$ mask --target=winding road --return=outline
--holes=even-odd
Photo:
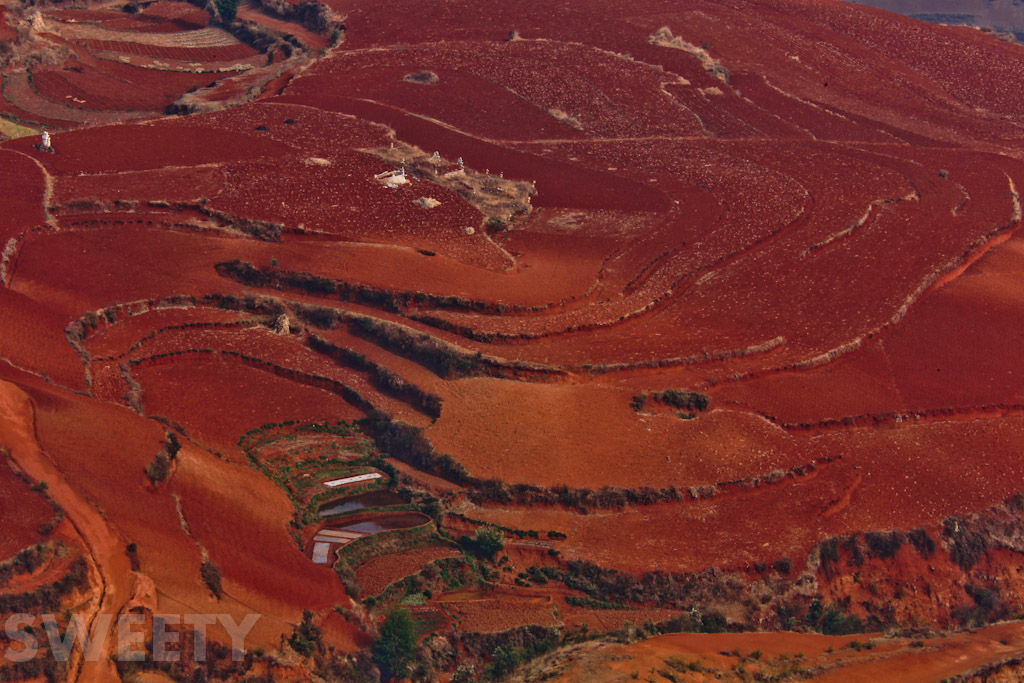
[[[121,681],[110,654],[115,642],[110,632],[102,633],[102,629],[111,625],[107,620],[97,619],[100,614],[116,615],[131,597],[130,562],[124,551],[125,545],[119,534],[86,499],[83,493],[68,483],[50,456],[42,450],[35,435],[35,408],[30,397],[15,384],[0,380],[0,445],[6,448],[19,468],[38,481],[46,482],[50,497],[64,509],[65,515],[84,541],[101,581],[99,604],[92,600],[85,616],[89,627],[90,642],[107,638],[107,647],[102,648],[96,661],[80,661],[77,669],[68,679],[83,683]]]

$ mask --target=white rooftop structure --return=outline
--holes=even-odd
[[[382,477],[381,473],[369,473],[340,479],[323,482],[323,485],[327,487],[332,488],[349,484],[374,480]]]
[[[313,550],[313,562],[317,564],[328,564],[328,553],[331,546],[329,543],[315,543]]]

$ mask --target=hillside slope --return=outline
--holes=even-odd
[[[344,19],[344,41],[278,71],[234,40],[203,48],[262,63],[260,87],[207,113],[160,115],[188,84],[157,96],[141,84],[101,109],[132,115],[71,121],[44,151],[34,135],[0,143],[0,240],[0,377],[4,394],[30,402],[37,442],[70,487],[104,514],[110,537],[139,548],[133,573],[156,582],[150,610],[263,613],[251,646],[273,651],[312,609],[329,645],[348,653],[364,647],[388,608],[410,596],[423,631],[444,634],[453,653],[429,664],[450,673],[457,661],[489,662],[487,634],[527,627],[607,631],[650,619],[677,629],[873,631],[899,627],[952,628],[1013,617],[1024,610],[1019,554],[1024,548],[1024,383],[1024,249],[1019,188],[1024,187],[1024,47],[976,30],[932,25],[832,0],[652,2],[330,1],[331,16]],[[492,561],[463,558],[457,542],[487,524],[504,528],[506,548]],[[84,61],[104,58],[83,24],[47,10]],[[60,98],[66,80],[96,81],[90,68],[42,79],[36,65],[32,97]],[[252,672],[302,677],[295,654],[248,662]],[[25,72],[8,72],[5,107],[18,105],[12,86]],[[100,25],[116,21],[112,6],[89,10]],[[0,421],[0,448],[15,446]]]

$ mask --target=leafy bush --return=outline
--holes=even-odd
[[[821,567],[827,577],[832,578],[835,576],[839,559],[839,555],[838,551],[839,545],[839,539],[834,536],[823,541],[819,545],[819,554]]]
[[[181,444],[175,432],[168,432],[168,440],[166,448],[168,455],[172,460],[176,458],[181,449]]]
[[[574,606],[592,609],[610,610],[625,609],[627,606],[611,602],[584,597],[567,596],[566,599],[567,604]]]
[[[865,540],[867,544],[869,556],[886,559],[894,557],[903,544],[905,538],[902,532],[898,531],[890,532],[869,532],[865,534]]]
[[[354,599],[358,599],[361,592],[361,588],[358,582],[355,572],[345,560],[340,560],[335,564],[334,569],[345,588],[348,595]]]
[[[704,412],[709,406],[709,398],[706,394],[678,389],[669,389],[662,391],[653,393],[651,397],[681,410]]]
[[[170,459],[165,452],[161,452],[155,457],[154,461],[145,467],[145,472],[147,476],[154,484],[163,482],[167,480],[170,474]]]
[[[836,604],[831,604],[824,612],[819,625],[819,630],[826,635],[846,635],[864,631],[864,626],[860,619],[854,616],[845,614]]]
[[[850,565],[858,567],[864,564],[865,558],[859,544],[857,534],[853,534],[842,542],[842,547],[850,556],[849,561]]]
[[[518,665],[522,662],[522,653],[514,647],[508,646],[501,646],[496,649],[492,657],[491,664],[486,668],[485,673],[488,678],[494,680],[499,679],[513,672]]]
[[[952,560],[961,566],[964,570],[968,570],[976,564],[988,548],[988,542],[982,534],[969,528],[967,521],[950,517],[944,521],[944,533],[951,543],[950,554]]]
[[[907,537],[910,542],[918,552],[924,559],[928,559],[936,548],[936,543],[928,534],[926,530],[922,527],[908,532]]]
[[[482,557],[493,560],[497,553],[501,551],[504,547],[505,536],[501,529],[493,526],[485,526],[478,529],[472,539],[467,536],[463,536],[460,540],[460,545],[470,552]]]
[[[484,669],[484,680],[496,680],[506,676],[522,663],[544,654],[556,648],[562,641],[562,633],[558,629],[534,625],[521,627],[498,633],[466,633],[463,639],[463,645],[470,657],[491,658],[491,663]]]

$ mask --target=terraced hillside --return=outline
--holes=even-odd
[[[264,52],[233,37],[243,31],[212,12],[165,0],[142,8],[43,9],[30,30],[65,56],[5,74],[8,114],[58,129],[48,153],[31,136],[0,143],[0,245],[1,392],[34,408],[34,443],[121,544],[138,547],[130,571],[88,544],[106,582],[153,582],[152,610],[262,613],[249,646],[273,653],[311,611],[322,632],[320,646],[249,658],[245,671],[210,664],[209,675],[296,676],[366,647],[396,604],[410,608],[422,643],[417,667],[438,675],[469,663],[495,677],[520,658],[599,632],[713,631],[820,631],[829,636],[910,628],[950,629],[1013,618],[1024,610],[1019,558],[1024,549],[1024,384],[1021,207],[1024,167],[1023,47],[973,29],[937,26],[837,1],[670,2],[354,2],[240,8],[240,19],[278,32]],[[795,667],[808,675],[853,676],[875,659],[838,661],[813,640],[820,662]],[[938,643],[922,644],[942,676],[972,671],[980,661],[951,664]],[[344,37],[311,31],[309,16],[344,21]],[[903,663],[915,633],[882,649]],[[678,652],[705,657],[701,642],[668,640]],[[747,669],[798,675],[786,661]],[[584,679],[585,657],[559,668]],[[369,668],[356,656],[341,681]],[[985,664],[1017,654],[986,648]],[[0,447],[13,439],[0,421]]]
[[[301,16],[288,21],[247,6],[235,19],[185,2],[160,0],[148,3],[109,4],[91,8],[5,9],[0,22],[8,31],[1,116],[28,127],[64,129],[159,116],[166,112],[207,111],[241,104],[273,90],[278,80],[309,64],[314,50],[321,50],[340,36],[340,22],[327,9],[316,15],[319,34],[303,26]]]

